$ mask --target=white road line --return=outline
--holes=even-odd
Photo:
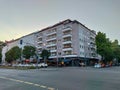
[[[47,88],[47,86],[42,85],[39,87],[43,88]]]
[[[42,85],[36,84],[33,85],[39,87]]]
[[[1,76],[0,78],[3,79],[4,79],[16,82],[24,83],[30,85],[31,85],[42,88],[49,90],[55,90],[55,88],[44,86],[46,85],[35,84],[31,82],[24,81],[11,78],[3,77]]]
[[[15,81],[18,82],[23,83],[25,81],[17,80]]]
[[[29,82],[25,82],[23,83],[32,85],[34,83]]]
[[[48,87],[48,90],[56,90],[54,88]]]

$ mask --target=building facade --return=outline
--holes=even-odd
[[[18,46],[19,39],[15,39],[17,40],[12,40],[4,42],[6,43],[6,47],[5,45],[2,49],[2,63],[5,63],[5,53],[9,51],[9,50],[15,46]]]
[[[56,24],[52,26],[46,28],[39,31],[36,36],[37,36],[37,47],[40,54],[42,51],[42,49],[46,49],[50,51],[51,53],[50,59],[60,58],[67,58],[72,59],[72,58],[81,60],[93,59],[97,59],[96,54],[96,49],[95,40],[96,32],[87,28],[87,27],[82,24],[76,20],[72,21],[68,19],[68,20],[63,21]]]
[[[2,63],[5,63],[5,53],[7,52],[12,48],[16,46],[17,46],[22,49],[25,47],[23,46],[34,46],[35,48],[36,44],[36,32],[29,34],[15,40],[6,41],[6,45],[7,46],[3,47],[2,52]]]
[[[3,48],[3,59],[1,60],[5,61],[5,53],[10,49],[15,46],[18,46],[23,49],[24,47],[24,46],[28,45],[36,47],[36,49],[39,55],[41,53],[43,49],[46,49],[50,51],[51,53],[50,59],[55,60],[61,59],[66,60],[64,59],[75,60],[73,61],[77,60],[77,63],[81,61],[80,60],[86,61],[86,62],[91,59],[97,59],[96,48],[95,42],[96,32],[92,30],[91,30],[84,25],[79,22],[75,20],[73,21],[69,19],[66,20],[61,22],[60,22],[54,25],[43,29],[38,31],[24,36],[11,42],[7,43],[7,46]]]

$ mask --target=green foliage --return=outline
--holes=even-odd
[[[112,49],[114,54],[114,58],[115,58],[120,61],[120,45],[118,44],[118,40],[114,40],[116,41],[112,42]]]
[[[0,48],[1,48],[6,45],[6,43],[2,41],[0,41]]]
[[[22,53],[24,58],[28,59],[32,56],[37,55],[35,54],[36,48],[32,46],[24,46],[23,52]]]
[[[97,36],[96,34],[96,39],[97,53],[100,54],[102,56],[102,60],[108,61],[113,59],[114,55],[113,56],[113,51],[111,46],[111,42],[107,37],[106,39],[106,34],[104,33],[98,32]]]
[[[48,59],[50,55],[50,51],[49,51],[45,49],[43,49],[41,54],[39,55],[43,58],[41,59]]]
[[[21,55],[21,49],[17,46],[16,46],[12,48],[5,54],[6,56],[6,60],[9,64],[10,63],[15,60],[19,59]]]

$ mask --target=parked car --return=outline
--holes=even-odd
[[[85,63],[81,62],[83,63],[79,63],[80,66],[85,67],[86,66]]]
[[[45,63],[41,63],[37,65],[39,66],[38,67],[44,68],[43,67],[47,68],[49,66]]]
[[[101,64],[95,64],[94,67],[97,68],[101,68]]]

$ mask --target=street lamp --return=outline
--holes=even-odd
[[[46,45],[47,44],[43,43],[43,47],[45,50]],[[44,54],[44,65],[45,63],[46,56]]]
[[[85,52],[85,65],[87,65],[87,52]],[[88,43],[87,44],[88,47],[86,47],[90,49],[91,44],[89,43]],[[87,51],[86,49],[85,51]]]
[[[20,55],[20,63],[22,63],[22,48],[23,40],[20,40],[20,50],[21,48]]]
[[[58,68],[58,61],[59,61],[58,56],[60,54],[58,52],[56,53],[57,54],[56,60],[57,59],[57,68]],[[58,51],[58,50],[57,50]]]

